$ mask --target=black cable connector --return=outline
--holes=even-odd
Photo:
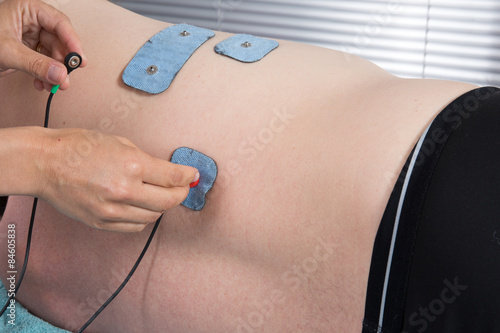
[[[72,71],[76,69],[80,66],[82,62],[82,58],[78,53],[74,52],[68,54],[65,58],[64,64],[65,64],[67,71],[68,76]]]

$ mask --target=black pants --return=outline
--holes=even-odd
[[[500,332],[500,89],[490,87],[477,89],[465,94],[454,101],[438,115],[410,156],[392,193],[378,231],[374,247],[368,285],[363,332],[429,332]]]

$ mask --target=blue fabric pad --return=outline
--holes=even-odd
[[[145,43],[130,62],[124,71],[122,77],[124,83],[133,88],[153,94],[158,94],[168,89],[174,79],[182,67],[196,50],[209,39],[215,35],[213,31],[184,24],[178,24],[165,29],[158,33]]]
[[[276,41],[262,38],[246,34],[237,34],[221,42],[215,46],[215,52],[243,62],[249,63],[259,61],[269,53],[278,47],[279,43]]]
[[[39,333],[69,333],[71,332],[55,327],[30,313],[30,312],[17,301],[15,303],[15,308],[7,308],[0,320],[0,332]],[[9,298],[8,293],[0,279],[0,302],[1,306],[4,306]],[[14,319],[15,327],[8,322]]]
[[[205,197],[207,193],[212,187],[215,181],[217,174],[217,167],[213,159],[199,152],[189,148],[182,147],[177,149],[173,154],[171,160],[172,163],[180,164],[197,168],[200,174],[199,184],[195,187],[191,188],[187,197],[182,204],[188,208],[197,211],[201,210],[205,204]]]

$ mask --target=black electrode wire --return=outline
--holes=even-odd
[[[35,197],[34,199],[29,227],[27,243],[25,253],[24,262],[14,294],[10,296],[0,313],[0,317],[1,317],[7,308],[10,303],[11,300],[14,299],[19,289],[21,284],[27,267],[30,249],[30,248],[32,233],[34,222],[35,217],[38,198]]]
[[[35,196],[33,203],[32,211],[30,221],[28,233],[27,242],[25,253],[24,261],[17,284],[15,288],[15,292],[11,295],[4,306],[0,312],[0,318],[7,308],[13,298],[15,301],[15,296],[17,293],[23,280],[28,263],[33,228],[38,200]],[[54,95],[55,94],[51,92],[48,98],[46,107],[44,124],[44,128],[48,128],[49,119],[51,102]]]
[[[94,314],[76,333],[80,333],[84,331],[96,318],[114,299],[118,295],[128,282],[131,277],[139,265],[143,258],[150,245],[158,227],[163,216],[163,213],[156,222],[147,242],[133,267],[125,279],[115,292],[108,299]]]
[[[49,119],[50,113],[51,102],[54,95],[55,94],[51,92],[48,98],[45,115],[44,126],[44,128],[48,128]]]
[[[97,317],[114,299],[118,295],[128,282],[138,267],[148,249],[157,230],[163,215],[163,213],[157,220],[145,245],[142,251],[131,270],[123,282],[109,298],[94,314],[76,333],[80,333],[84,331]],[[32,234],[38,200],[35,196],[33,204],[28,234],[25,256],[23,265],[18,282],[15,289],[15,293],[10,297],[0,312],[0,317],[2,316],[13,298],[14,299],[19,289],[25,273],[28,263]],[[44,128],[48,128],[51,102],[55,92],[51,92],[48,98],[46,108],[44,124]]]
[[[150,245],[163,216],[163,213],[157,220],[145,245],[142,251],[131,270],[123,282],[109,298],[94,314],[76,333],[80,333],[84,331],[97,317],[114,299],[118,295],[128,282],[138,267]],[[21,271],[19,280],[14,293],[6,303],[0,313],[0,318],[5,311],[10,303],[11,299],[15,299],[15,295],[20,287],[22,281],[27,267],[29,255],[32,233],[36,211],[38,198],[35,198],[33,205],[29,229],[24,263]],[[55,93],[51,93],[48,98],[45,115],[44,127],[48,129],[51,101]]]

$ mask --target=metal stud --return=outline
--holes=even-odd
[[[146,74],[152,75],[156,74],[158,71],[158,70],[157,66],[153,65],[152,65],[148,67],[146,71],[148,73]]]
[[[72,56],[69,61],[68,63],[69,67],[73,68],[77,68],[80,64],[80,58],[76,56]]]
[[[242,47],[247,48],[251,47],[252,45],[250,42],[246,41],[245,43],[241,44]]]
[[[190,33],[186,31],[184,31],[179,34],[181,37],[185,37],[190,35]]]

